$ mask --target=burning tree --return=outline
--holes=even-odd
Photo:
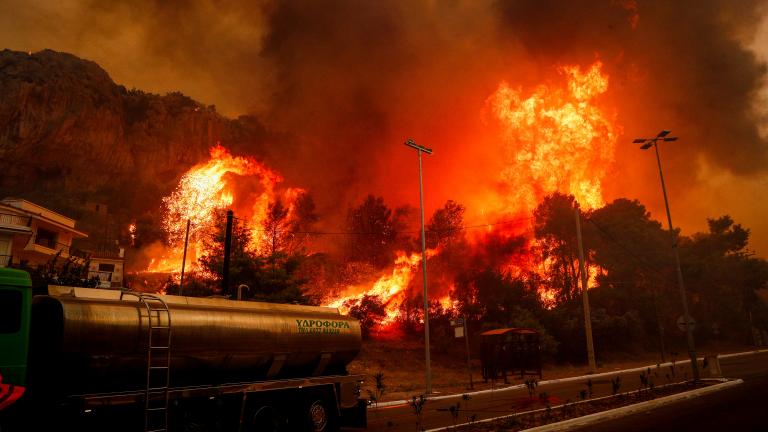
[[[385,305],[379,296],[366,294],[361,299],[350,299],[344,303],[344,307],[348,309],[348,314],[358,319],[360,322],[362,337],[366,339],[370,337],[371,330],[378,325],[387,316],[386,312]]]
[[[556,193],[546,197],[543,201],[534,211],[534,234],[537,241],[536,246],[544,265],[544,270],[548,277],[549,289],[553,291],[558,301],[569,301],[576,297],[579,291],[580,273],[578,263],[578,255],[574,225],[575,197]]]
[[[176,273],[181,266],[184,239],[189,226],[188,270],[194,291],[203,295],[213,293],[222,275],[225,209],[234,209],[237,216],[234,223],[230,273],[231,288],[243,284],[251,286],[251,297],[269,301],[307,302],[300,289],[304,281],[297,276],[297,269],[305,256],[304,245],[308,237],[305,233],[317,219],[312,198],[307,192],[299,188],[280,188],[282,176],[250,157],[234,156],[224,147],[217,145],[211,149],[210,160],[193,167],[182,177],[176,190],[164,199],[163,225],[168,244],[150,264],[150,270]]]
[[[347,217],[347,228],[351,234],[348,244],[348,260],[353,261],[360,261],[367,262],[378,269],[391,264],[394,252],[398,245],[402,245],[401,233],[405,230],[407,217],[409,212],[407,207],[397,209],[393,212],[384,202],[383,198],[368,195],[359,206],[349,209]]]
[[[452,200],[448,200],[443,207],[436,210],[430,219],[426,227],[426,239],[427,247],[432,248],[443,247],[452,243],[464,240],[464,215],[466,208],[461,204]]]
[[[234,297],[236,287],[242,284],[248,285],[251,290],[247,295],[252,298],[263,301],[291,303],[308,303],[308,299],[303,294],[301,288],[303,281],[295,276],[303,255],[288,255],[279,251],[269,255],[261,255],[250,249],[253,233],[244,223],[235,220],[233,224],[230,260],[230,288],[232,292],[222,294]],[[206,252],[199,260],[201,270],[200,275],[206,279],[217,282],[222,279],[225,235],[225,226],[223,214],[219,213],[217,229],[203,240]]]
[[[310,235],[308,231],[318,219],[315,210],[315,205],[311,196],[306,191],[299,191],[294,198],[292,207],[285,206],[280,198],[269,205],[263,227],[263,231],[259,234],[263,239],[264,248],[261,252],[272,257],[280,253],[289,255],[299,252]]]
[[[583,348],[582,316],[578,300],[580,292],[573,214],[577,205],[582,211],[590,288],[594,290],[593,313],[596,340],[624,347],[634,339],[644,339],[647,331],[669,319],[673,312],[667,282],[671,275],[667,234],[638,201],[618,200],[604,206],[603,183],[611,169],[617,137],[622,133],[611,111],[600,105],[610,82],[599,61],[587,67],[560,66],[560,82],[551,81],[527,89],[502,82],[485,104],[501,132],[497,140],[500,170],[493,187],[449,201],[435,211],[427,224],[430,312],[435,314],[435,331],[441,318],[466,314],[473,326],[530,326],[553,336],[551,347],[560,342],[562,358],[576,357]],[[301,188],[281,187],[282,176],[252,158],[234,156],[218,145],[211,152],[211,160],[192,168],[182,179],[177,190],[166,199],[165,226],[173,251],[165,262],[180,263],[179,242],[187,220],[191,220],[193,261],[200,256],[201,273],[215,281],[220,275],[223,217],[215,213],[233,207],[238,217],[232,263],[232,284],[246,283],[257,291],[256,298],[287,301],[306,301],[301,291],[305,279],[312,279],[313,299],[359,317],[368,336],[373,328],[400,325],[407,333],[418,329],[423,319],[423,300],[413,281],[419,277],[421,256],[414,252],[418,237],[408,228],[414,214],[410,207],[389,208],[381,197],[371,194],[347,211],[343,252],[337,256],[325,241],[307,261],[304,248],[316,219],[312,198]],[[710,232],[690,238],[680,237],[683,265],[702,274],[689,277],[694,283],[692,308],[698,316],[722,320],[727,314],[718,313],[717,296],[730,296],[725,309],[760,318],[752,287],[765,285],[764,261],[750,259],[745,247],[749,233],[727,217],[710,221]],[[481,217],[486,226],[464,226],[464,213]]]

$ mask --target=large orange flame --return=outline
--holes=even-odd
[[[422,261],[422,254],[414,252],[409,255],[402,251],[398,251],[391,274],[387,274],[380,277],[371,285],[349,286],[341,297],[327,304],[328,307],[334,307],[346,312],[348,302],[360,301],[365,295],[378,297],[385,303],[386,317],[381,324],[386,325],[392,323],[397,316],[399,303],[403,300],[407,289]],[[426,249],[428,259],[438,253],[438,249]]]
[[[530,213],[545,196],[556,191],[573,194],[584,208],[596,208],[603,204],[602,183],[614,158],[614,150],[618,132],[609,116],[594,104],[594,99],[608,90],[608,76],[601,71],[603,65],[598,61],[585,71],[577,66],[566,66],[559,69],[568,80],[563,88],[540,85],[527,97],[523,96],[523,90],[502,82],[497,90],[488,100],[493,113],[502,126],[505,166],[500,175],[500,181],[505,187],[501,196],[499,214]]]
[[[183,252],[183,244],[188,221],[190,226],[188,254],[189,270],[196,270],[196,258],[205,253],[203,240],[203,236],[211,234],[215,231],[217,211],[234,208],[237,217],[245,221],[252,230],[250,249],[258,253],[265,253],[268,249],[268,239],[264,229],[268,216],[269,206],[279,199],[287,206],[289,220],[292,215],[296,198],[304,190],[297,188],[288,188],[279,193],[276,186],[284,180],[281,175],[250,157],[233,156],[227,149],[219,144],[211,148],[209,160],[193,167],[183,175],[176,189],[168,196],[163,199],[164,210],[162,225],[167,234],[170,247],[162,250],[150,263],[149,271],[176,273],[180,271]],[[246,177],[256,179],[261,189],[236,196],[235,187],[238,181]]]
[[[603,71],[601,61],[584,70],[578,66],[563,66],[558,69],[565,80],[561,85],[541,85],[532,90],[514,87],[503,81],[487,101],[487,106],[501,127],[500,145],[504,165],[497,179],[501,187],[491,191],[482,191],[476,195],[483,197],[482,214],[500,218],[530,214],[546,195],[556,192],[573,194],[583,208],[592,209],[604,205],[602,184],[614,159],[614,150],[619,130],[612,117],[599,107],[597,100],[608,91],[609,79]],[[177,189],[164,200],[166,211],[162,222],[174,246],[155,260],[151,268],[179,270],[181,258],[181,245],[187,221],[192,221],[191,262],[203,252],[199,234],[210,233],[214,226],[216,210],[235,207],[239,217],[248,221],[249,226],[256,228],[250,248],[258,253],[267,250],[266,234],[258,229],[264,227],[270,205],[280,198],[291,215],[297,197],[303,190],[289,187],[278,194],[276,186],[284,180],[279,174],[250,158],[233,156],[220,145],[211,149],[211,160],[190,169],[182,178]],[[347,287],[339,297],[326,305],[344,310],[349,302],[359,301],[364,295],[379,296],[385,304],[387,316],[384,321],[385,326],[397,318],[399,304],[407,297],[407,289],[418,269],[422,256],[418,253],[398,252],[391,271],[366,284]],[[236,193],[235,179],[250,177],[257,179],[261,190],[241,196]],[[514,258],[509,265],[519,271],[543,272],[547,263],[535,263],[527,259]],[[446,292],[434,294],[445,309],[455,309],[455,303]],[[505,230],[524,232],[527,224],[518,224]],[[438,254],[439,250],[429,250],[428,257]],[[543,298],[552,293],[542,293]]]
[[[501,143],[504,165],[498,179],[501,186],[495,193],[488,208],[487,194],[483,194],[483,211],[498,217],[529,215],[546,195],[558,192],[574,195],[583,208],[590,209],[603,205],[602,184],[613,161],[618,131],[611,118],[595,104],[596,99],[608,90],[608,76],[602,72],[602,64],[598,61],[584,71],[578,66],[564,66],[558,69],[567,80],[562,86],[540,85],[526,95],[523,89],[512,87],[504,81],[486,102],[502,129]],[[400,252],[395,260],[392,273],[382,276],[370,285],[350,287],[345,294],[327,305],[345,310],[345,304],[362,299],[364,295],[378,296],[385,302],[387,315],[381,325],[385,327],[395,321],[398,313],[398,305],[405,297],[407,288],[421,260],[420,254],[407,255]],[[509,263],[510,271],[545,271],[548,263],[534,263],[530,260],[517,258]],[[455,303],[447,293],[436,293],[440,303],[445,310],[455,310]],[[553,292],[541,292],[544,304],[552,304],[554,296]],[[527,224],[518,224],[510,228],[505,224],[505,231],[525,231]],[[591,279],[597,271],[590,268]],[[535,245],[535,240],[530,238],[531,247]],[[430,257],[438,252],[431,250]]]

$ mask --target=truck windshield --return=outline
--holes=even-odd
[[[22,294],[20,291],[10,290],[0,290],[0,334],[16,333],[20,330],[22,307]]]

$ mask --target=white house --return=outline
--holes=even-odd
[[[88,278],[99,277],[100,283],[99,287],[104,288],[118,288],[123,287],[124,259],[124,249],[119,247],[119,252],[113,253],[112,252],[100,251],[95,252],[90,255],[89,271]]]

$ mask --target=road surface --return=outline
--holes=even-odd
[[[697,401],[690,401],[682,405],[672,405],[669,412],[667,407],[659,409],[671,417],[677,417],[675,406],[685,407],[690,416],[697,417],[698,410],[706,410],[708,415],[719,418],[724,422],[734,422],[748,411],[760,411],[752,416],[765,416],[768,411],[768,389],[765,384],[768,379],[768,352],[721,359],[721,366],[724,376],[744,379],[746,383],[731,390],[704,397]],[[445,399],[429,401],[423,406],[421,425],[425,430],[453,425],[453,417],[448,409],[458,403],[462,404],[458,422],[463,423],[473,416],[477,420],[505,415],[526,410],[520,406],[529,399],[527,388],[507,389],[475,395],[467,402],[462,400],[460,395]],[[416,417],[413,409],[408,404],[368,410],[369,431],[416,431]],[[550,396],[552,405],[578,400],[580,391],[587,390],[586,379],[582,380],[539,385],[535,392],[536,396],[543,392]],[[640,385],[639,372],[616,373],[609,376],[593,379],[593,397],[611,395],[611,377],[620,376],[622,384],[620,391],[636,390]],[[671,381],[679,381],[690,374],[689,362],[678,362],[674,379],[666,367],[651,369],[656,386],[668,382],[666,375],[670,374]],[[633,417],[648,417],[643,425],[631,430],[698,430],[686,424],[682,417],[675,419],[676,428],[660,429],[666,417],[638,415]],[[737,414],[730,415],[732,408],[723,404],[733,404],[745,405]],[[608,427],[605,431],[625,430],[622,422],[620,426]],[[731,427],[729,426],[718,430],[751,430]],[[700,405],[709,400],[715,400],[712,404]],[[762,401],[762,408],[756,408]]]
[[[657,431],[662,432],[701,431],[768,431],[768,354],[752,358],[746,357],[737,358],[727,362],[723,369],[725,375],[743,379],[743,384],[706,396],[680,402],[655,409],[575,430],[582,432],[611,432],[619,430],[623,432]]]

